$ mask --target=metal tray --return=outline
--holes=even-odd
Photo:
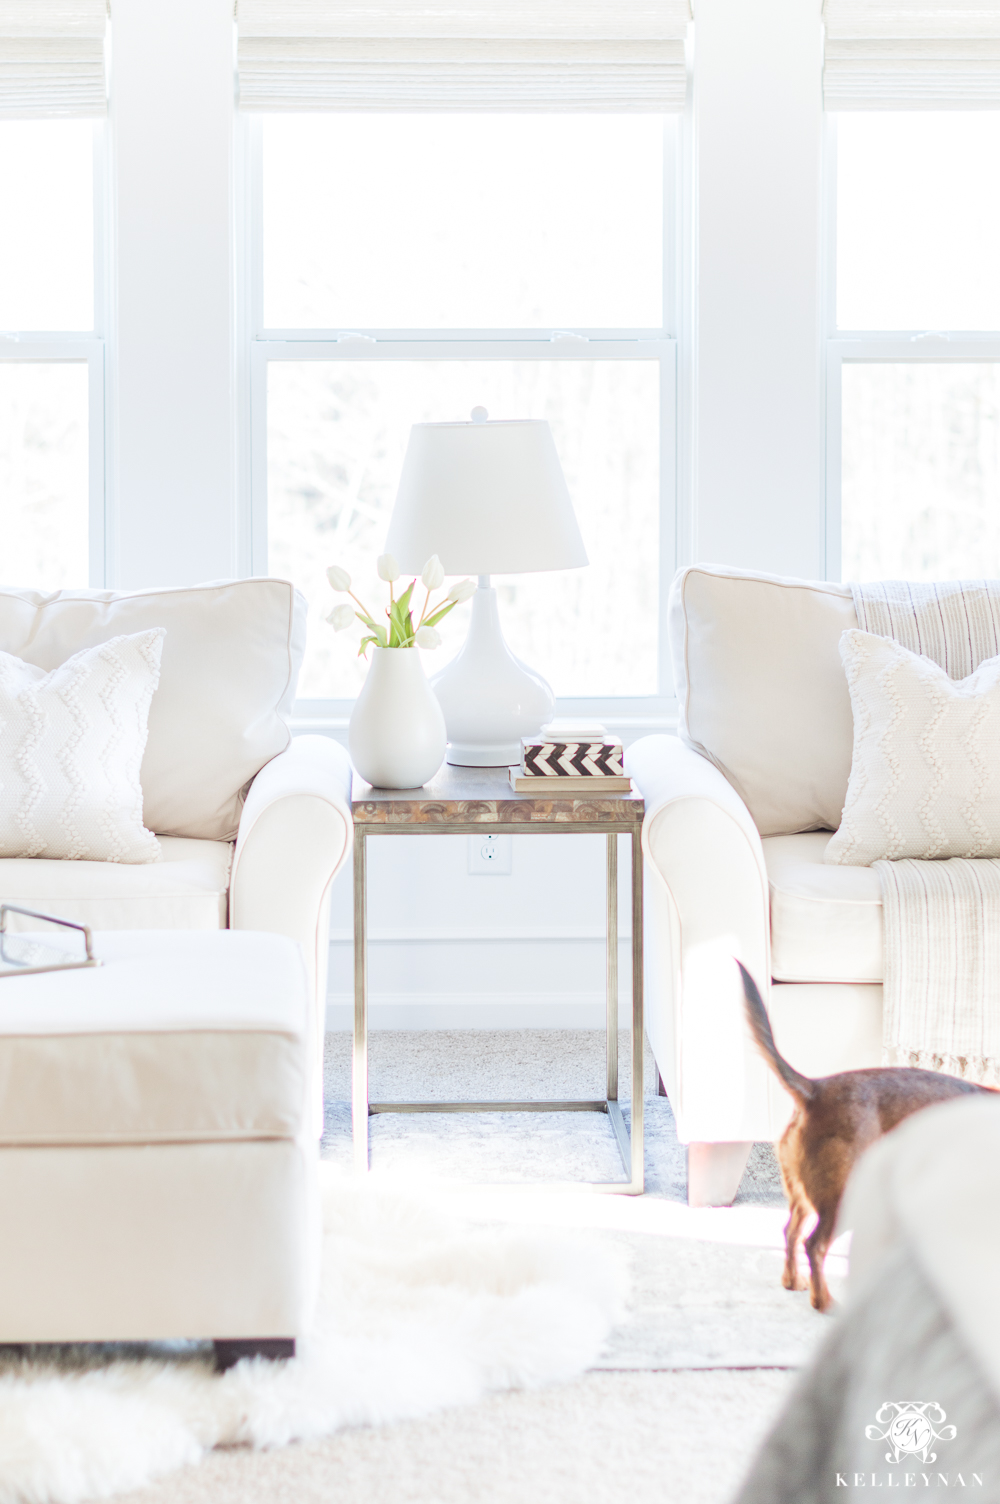
[[[0,907],[0,977],[33,975],[41,973],[99,966],[102,962],[94,956],[91,929],[87,926],[4,902]],[[59,945],[56,938],[37,931],[13,932],[8,929],[8,915],[14,913],[82,934],[85,953],[83,958]]]

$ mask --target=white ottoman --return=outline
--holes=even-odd
[[[286,1355],[311,1318],[318,1283],[319,1225],[316,1140],[309,1109],[317,1071],[304,968],[297,944],[277,934],[225,931],[110,931],[93,936],[100,968],[0,979],[0,1342],[89,1341],[215,1338],[223,1364],[248,1348]]]

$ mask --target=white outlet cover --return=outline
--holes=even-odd
[[[511,875],[512,866],[512,835],[491,835],[486,832],[482,835],[468,835],[468,871],[470,875],[483,876]]]

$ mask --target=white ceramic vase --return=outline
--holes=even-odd
[[[443,712],[424,674],[419,652],[416,648],[372,648],[373,659],[350,719],[348,743],[351,760],[362,777],[376,787],[402,789],[420,787],[435,775],[444,759],[447,738]]]

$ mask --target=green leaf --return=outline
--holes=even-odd
[[[390,620],[392,628],[392,636],[390,640],[390,646],[402,646],[413,634],[412,621],[411,616],[404,603],[404,598],[400,598],[390,609]]]
[[[362,639],[359,648],[359,656],[365,654],[368,645],[371,644],[384,648],[388,645],[386,631],[386,629],[372,622],[373,632]]]
[[[398,599],[396,604],[402,612],[408,612],[410,599],[416,582],[414,578],[407,588]]]
[[[451,601],[436,611],[431,615],[425,619],[425,625],[435,626],[439,622],[453,609],[457,602]]]

